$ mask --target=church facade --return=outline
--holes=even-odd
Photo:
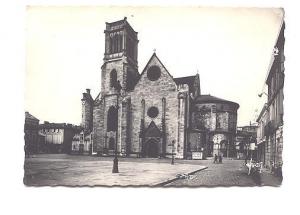
[[[155,53],[151,57],[142,72],[139,74],[137,61],[138,51],[138,33],[134,31],[125,18],[125,19],[110,23],[106,23],[105,36],[105,47],[104,60],[101,70],[101,91],[95,99],[92,98],[89,90],[83,93],[82,104],[82,125],[84,132],[88,134],[92,137],[91,142],[93,152],[102,155],[112,155],[116,153],[121,156],[156,157],[169,157],[173,154],[177,158],[185,159],[191,157],[192,152],[198,155],[193,158],[205,158],[206,139],[196,138],[197,129],[193,129],[192,125],[196,120],[193,118],[198,114],[193,114],[197,98],[201,97],[199,74],[193,76],[174,78]],[[191,144],[193,148],[197,151],[191,152]],[[236,127],[236,122],[232,125]],[[204,131],[199,131],[199,134]]]

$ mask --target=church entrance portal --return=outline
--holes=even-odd
[[[147,141],[146,153],[146,157],[157,158],[158,156],[158,144],[156,140],[154,139],[149,139],[151,140]]]
[[[160,131],[153,121],[152,121],[148,127],[145,132],[145,144],[143,144],[143,148],[142,151],[144,156],[149,157],[159,157],[160,149],[161,132]]]

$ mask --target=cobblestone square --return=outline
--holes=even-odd
[[[170,165],[170,159],[149,159],[127,158],[119,158],[119,173],[112,173],[113,157],[97,157],[70,155],[35,155],[25,160],[25,171],[24,184],[32,186],[55,186],[59,185],[70,186],[111,186],[115,185],[120,186],[155,186],[173,179],[179,174],[188,174],[203,169],[205,167],[196,163],[175,163],[175,165]]]
[[[97,157],[59,154],[53,154],[51,155],[36,155],[26,158],[24,168],[25,168],[24,183],[30,186],[55,186],[59,185],[66,186],[111,186],[115,185],[120,186],[164,186],[168,187],[172,186],[181,187],[179,186],[190,187],[207,186],[211,187],[218,186],[257,186],[252,177],[247,175],[247,171],[242,160],[237,160],[225,159],[222,164],[214,164],[211,159],[205,160],[175,160],[175,165],[170,164],[171,159],[160,159],[119,158],[119,173],[112,174],[113,157]],[[262,172],[262,185],[278,186],[281,182],[277,178],[266,172]]]

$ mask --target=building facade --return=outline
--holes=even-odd
[[[277,38],[277,39],[271,59],[269,70],[267,76],[266,83],[268,87],[267,101],[260,114],[257,120],[259,124],[260,129],[258,129],[257,140],[259,144],[260,153],[259,151],[261,161],[263,161],[266,167],[273,169],[281,169],[282,163],[283,137],[283,103],[284,95],[283,97],[284,75],[285,70],[284,67],[284,62],[285,58],[284,53],[284,41],[285,43],[284,33],[285,25],[283,21]]]
[[[257,130],[259,129],[258,125],[254,124],[251,124],[251,121],[250,124],[251,125],[237,127],[236,140],[235,138],[236,145],[235,143],[237,154],[237,158],[240,159],[251,159],[257,160],[258,156],[257,155],[258,152],[257,147],[258,149],[256,138],[257,140]]]
[[[84,132],[84,129],[79,129],[75,134],[72,140],[72,148],[71,153],[74,154],[93,154],[92,148],[93,140],[93,133],[91,132]]]
[[[199,73],[192,76],[174,78],[154,52],[143,70],[139,74],[137,61],[138,49],[138,39],[137,34],[125,19],[106,24],[105,35],[105,45],[104,62],[101,68],[101,91],[93,101],[89,89],[83,94],[82,103],[82,127],[86,129],[86,132],[92,134],[93,143],[91,149],[101,155],[106,154],[111,155],[115,153],[125,156],[160,157],[169,157],[173,155],[177,158],[189,158],[193,151],[199,153],[193,157],[202,158],[207,147],[202,136],[203,131],[197,129],[196,119],[199,115],[192,112],[199,108],[201,98]],[[222,111],[226,116],[219,114],[220,122],[222,124],[221,118],[230,122],[235,121],[226,129],[234,132],[236,124],[236,107],[235,114],[227,114],[234,111],[224,103]],[[225,141],[231,141],[233,137],[224,138]]]
[[[39,143],[40,147],[40,152],[45,153],[71,153],[72,145],[72,140],[76,132],[76,128],[73,125],[64,123],[54,123],[44,122],[44,124],[40,124],[39,127],[39,132],[41,136],[44,136],[44,142]]]
[[[27,155],[31,154],[36,153],[39,151],[39,120],[28,112],[25,112],[25,116],[24,133],[25,147],[24,145],[25,150],[25,154]]]
[[[191,150],[194,151],[200,148],[205,152],[204,157],[209,156],[218,155],[222,154],[222,156],[229,157],[233,157],[236,155],[235,144],[234,146],[235,140],[237,121],[237,111],[240,106],[236,103],[222,99],[209,95],[201,95],[196,98],[193,102],[192,121],[189,136],[190,138]],[[193,141],[198,138],[201,141]]]

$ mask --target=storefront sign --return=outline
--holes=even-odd
[[[193,152],[192,155],[192,159],[202,159],[203,155],[203,153],[201,152]]]

